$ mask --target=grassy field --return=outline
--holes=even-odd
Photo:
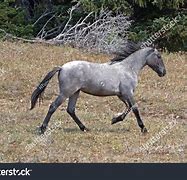
[[[46,90],[43,103],[39,108],[38,104],[35,109],[30,112],[30,97],[32,92],[48,71],[50,71],[54,66],[58,66],[73,60],[84,60],[96,62],[104,62],[108,61],[109,57],[101,54],[86,53],[79,50],[66,47],[56,47],[33,44],[29,44],[5,42],[0,42],[0,110],[0,162],[187,162],[187,91],[186,87],[187,83],[187,55],[183,54],[163,54],[163,58],[167,69],[167,75],[162,78],[158,77],[155,72],[147,67],[142,71],[136,91],[135,97],[145,124],[149,132],[147,135],[142,135],[133,114],[129,114],[124,121],[111,126],[111,120],[114,115],[124,110],[125,106],[115,97],[96,97],[81,93],[77,106],[77,113],[82,121],[91,131],[82,133],[66,112],[67,101],[55,112],[50,122],[47,135],[44,137],[37,135],[36,129],[42,122],[48,110],[50,103],[54,100],[58,93],[57,77],[53,78]],[[140,151],[140,147],[149,142],[151,138],[155,137],[164,129],[173,121],[177,123],[152,144],[151,143],[146,151]]]

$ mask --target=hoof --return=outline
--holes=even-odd
[[[90,130],[88,128],[84,127],[80,128],[82,130],[80,131],[87,132]]]
[[[37,134],[40,135],[44,134],[44,133],[46,130],[46,128],[42,126],[41,126],[37,128]]]
[[[84,132],[89,132],[90,130],[89,129],[85,127],[83,131]]]
[[[120,118],[116,117],[114,117],[111,122],[111,126],[112,125],[120,121],[124,121]]]
[[[117,118],[113,117],[115,118],[112,118],[111,125],[116,123],[117,122]]]
[[[141,130],[142,133],[144,134],[148,133],[148,131],[144,126]]]

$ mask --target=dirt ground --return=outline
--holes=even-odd
[[[49,71],[55,66],[63,65],[66,62],[74,60],[84,60],[96,62],[106,62],[110,57],[106,55],[83,52],[79,50],[66,47],[49,46],[34,44],[29,44],[6,42],[0,42],[0,115],[0,162],[124,162],[187,162],[187,60],[187,54],[178,53],[162,54],[167,70],[167,75],[161,78],[148,67],[144,68],[139,78],[139,84],[136,90],[135,98],[144,121],[149,133],[143,136],[140,131],[133,113],[129,114],[124,121],[111,126],[111,120],[114,115],[124,110],[125,106],[117,97],[97,97],[81,93],[76,109],[78,115],[82,121],[91,131],[82,133],[66,112],[67,101],[54,113],[45,136],[40,136],[36,134],[36,129],[42,122],[48,110],[50,103],[54,100],[58,93],[58,86],[56,75],[49,84],[46,90],[43,103],[31,111],[29,110],[30,104],[30,97],[32,92],[45,75]],[[141,148],[146,146],[146,150]]]

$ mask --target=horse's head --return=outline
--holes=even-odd
[[[148,54],[146,58],[146,64],[154,70],[158,75],[158,76],[163,77],[166,73],[165,64],[164,66],[163,60],[160,53],[159,54],[158,50],[152,48],[149,52],[148,50]]]

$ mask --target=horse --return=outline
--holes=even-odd
[[[139,73],[145,66],[149,66],[152,70],[156,72],[158,76],[163,77],[166,73],[166,69],[161,56],[157,49],[150,47],[140,48],[136,43],[132,43],[125,47],[118,55],[118,56],[105,63],[96,63],[85,61],[78,60],[69,62],[60,67],[56,67],[45,76],[45,77],[34,91],[31,97],[31,109],[33,109],[38,99],[44,91],[48,84],[51,78],[58,72],[58,76],[59,86],[60,91],[58,96],[55,101],[51,104],[42,124],[39,128],[39,131],[42,135],[46,130],[49,122],[52,115],[61,104],[67,99],[69,99],[67,108],[67,112],[75,122],[82,131],[88,131],[84,124],[80,121],[75,112],[75,108],[77,100],[81,91],[88,94],[96,96],[117,96],[127,107],[127,109],[119,115],[112,119],[111,124],[114,124],[124,120],[127,114],[132,110],[137,120],[138,125],[141,129],[141,132],[144,133],[148,132],[144,124],[139,112],[138,107],[135,102],[133,95],[138,82],[138,77]]]

